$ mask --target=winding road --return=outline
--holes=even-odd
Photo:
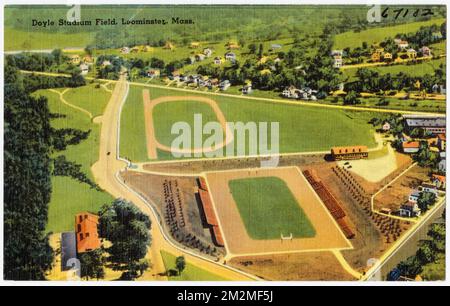
[[[157,280],[167,280],[166,276],[163,275],[166,270],[159,251],[164,250],[171,253],[176,256],[184,255],[188,263],[196,265],[210,272],[231,280],[254,280],[256,278],[232,268],[202,257],[188,250],[183,250],[168,239],[160,224],[155,211],[152,206],[136,193],[123,183],[119,177],[120,171],[127,171],[128,162],[120,157],[119,152],[120,122],[120,113],[127,96],[129,88],[129,84],[126,80],[126,75],[122,75],[116,83],[110,99],[104,112],[103,116],[100,139],[99,155],[99,159],[91,168],[95,179],[99,186],[112,195],[117,198],[122,198],[132,202],[151,218],[152,224],[151,234],[152,236],[152,244],[149,250],[149,254],[153,267],[146,278]]]

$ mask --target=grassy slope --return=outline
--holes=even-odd
[[[187,261],[185,269],[179,276],[169,276],[169,281],[224,281],[229,280],[217,275],[209,272],[197,266],[191,264]],[[175,269],[175,265],[176,257],[172,254],[161,250],[161,254],[166,270]]]
[[[295,238],[309,238],[315,236],[315,230],[311,223],[295,199],[285,182],[278,178],[274,177],[265,177],[263,178],[241,179],[229,181],[229,185],[230,189],[246,228],[247,232],[252,239],[278,239],[281,233],[286,236],[292,233]]]
[[[111,95],[111,94],[102,88],[95,88],[95,84],[89,84],[89,85],[77,88],[71,89],[64,94],[65,100],[88,111],[93,114],[94,117],[102,114]]]
[[[369,44],[378,43],[388,37],[393,37],[397,34],[402,33],[408,33],[417,31],[420,27],[425,26],[430,26],[434,24],[440,25],[446,20],[442,18],[438,18],[427,21],[417,22],[408,23],[394,26],[382,27],[373,28],[356,33],[351,31],[342,33],[335,36],[334,45],[334,49],[342,49],[346,47],[354,48],[356,47],[360,47],[364,41]]]
[[[390,73],[393,76],[401,72],[405,73],[412,76],[422,76],[426,74],[430,74],[433,75],[435,70],[439,67],[440,64],[446,64],[446,58],[438,58],[417,64],[407,65],[400,65],[384,66],[367,68],[367,69],[375,71],[382,75]],[[342,70],[345,77],[348,77],[348,81],[352,81],[356,80],[355,75],[358,69],[346,69]]]
[[[112,198],[109,194],[93,190],[86,184],[82,184],[68,177],[52,177],[53,190],[49,207],[49,220],[47,226],[47,231],[58,232],[74,230],[74,215],[78,212],[87,210],[96,212],[103,204],[111,202]],[[79,144],[74,146],[69,146],[67,150],[62,152],[56,152],[54,156],[61,155],[65,155],[67,159],[82,165],[82,171],[87,174],[89,178],[94,179],[90,170],[91,165],[98,159],[98,146],[100,126],[92,123],[86,115],[67,106],[61,103],[58,96],[54,93],[44,90],[40,90],[36,94],[48,97],[50,111],[54,113],[66,114],[66,118],[53,119],[51,123],[54,128],[76,128],[84,130],[92,129],[90,136]]]
[[[279,104],[261,101],[254,101],[228,97],[216,96],[210,96],[218,102],[228,122],[280,122],[280,152],[298,152],[327,150],[332,146],[339,145],[362,144],[374,146],[373,131],[366,121],[371,117],[371,113],[352,112],[283,104]],[[147,160],[142,99],[142,87],[130,87],[130,93],[122,113],[121,128],[121,155],[130,158],[134,161],[143,161]],[[152,98],[160,96],[173,95],[183,95],[183,92],[150,88]],[[170,159],[170,154],[162,157]]]
[[[94,33],[85,32],[60,34],[56,33],[34,32],[27,32],[7,27],[5,30],[5,40],[4,38],[5,46],[4,45],[5,51],[18,50],[33,50],[48,49],[72,47],[76,47],[83,48],[92,43],[93,39]]]

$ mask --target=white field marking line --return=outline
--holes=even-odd
[[[122,181],[119,177],[120,170],[115,175],[115,179],[123,186],[138,197],[145,204],[150,208],[155,218],[158,222],[158,227],[164,239],[173,247],[181,252],[183,252],[200,259],[204,260],[222,267],[255,280],[262,280],[255,276],[239,270],[233,267],[224,265],[199,255],[187,249],[182,248],[172,242],[165,232],[162,226],[161,221],[158,217],[157,213],[153,206],[144,198],[138,193],[124,183]],[[129,90],[129,82],[126,82],[126,93],[123,98],[119,108],[119,112],[117,128],[116,159],[127,163],[127,168],[129,168],[131,162],[123,158],[121,158],[119,154],[120,150],[120,122],[121,114],[123,106],[127,98]]]
[[[428,211],[425,216],[421,218],[420,222],[414,224],[412,228],[395,243],[391,247],[391,248],[382,255],[377,264],[370,268],[368,272],[363,276],[363,280],[369,280],[373,275],[379,271],[386,261],[390,259],[423,225],[427,220],[433,216],[435,212],[445,204],[446,197],[444,195],[438,203],[433,206],[433,208]]]
[[[324,251],[328,251],[333,249],[344,250],[350,250],[354,249],[353,245],[349,241],[344,235],[336,222],[317,194],[312,188],[312,187],[303,175],[300,170],[297,166],[281,166],[283,167],[263,168],[253,168],[233,169],[213,171],[205,171],[200,174],[205,180],[209,191],[211,190],[207,178],[207,174],[221,173],[226,172],[233,172],[250,171],[278,169],[289,169],[296,168],[307,185],[312,191],[316,198],[317,198],[328,215],[334,222],[334,224],[339,232],[347,243],[348,247],[344,248],[332,248],[310,249],[298,250],[290,251],[272,252],[248,253],[253,255],[266,254],[280,254],[288,252],[288,253],[305,252],[313,252],[319,250]],[[210,191],[210,196],[212,200],[215,213],[220,225],[221,229],[223,228],[221,222],[220,218],[216,211],[214,198],[212,193]],[[227,252],[231,255],[234,253],[229,252],[229,249],[227,245],[225,235],[223,235],[224,241],[227,247]],[[234,254],[234,257],[241,256],[245,256],[240,254]]]
[[[245,276],[255,280],[263,280],[256,276],[237,269],[231,266],[229,266],[202,256],[190,250],[186,247],[182,247],[172,242],[171,238],[167,236],[166,232],[164,230],[159,217],[153,205],[156,204],[151,204],[144,198],[130,187],[124,183],[122,181],[119,177],[119,170],[115,176],[116,180],[123,186],[138,197],[145,204],[150,208],[154,216],[159,229],[163,237],[166,241],[168,243],[173,247],[183,253],[185,253],[197,258],[219,266],[234,272]]]
[[[418,222],[419,220],[411,218],[405,218],[397,216],[394,216],[386,214],[374,209],[374,200],[376,196],[387,188],[411,169],[417,165],[417,162],[415,162],[406,169],[403,171],[391,181],[379,190],[374,194],[372,195],[371,200],[371,209],[374,213],[388,217],[395,219],[397,219],[414,223]]]
[[[49,91],[56,93],[59,95],[60,101],[68,106],[84,113],[88,115],[91,120],[93,117],[93,115],[88,111],[78,106],[74,105],[66,101],[63,96],[69,89],[68,87],[61,92],[58,91],[53,89],[49,89]]]
[[[279,103],[302,106],[318,107],[336,109],[359,111],[366,111],[386,113],[411,114],[445,117],[446,114],[430,112],[406,111],[407,110],[390,109],[370,108],[364,107],[344,106],[336,105],[322,104],[305,102],[301,101],[288,101],[280,99],[276,99],[257,97],[244,96],[236,95],[214,92],[199,92],[203,94],[223,96],[228,97],[270,102],[275,103]],[[194,90],[177,88],[169,87],[158,85],[141,83],[137,82],[129,82],[130,85],[137,86],[149,87],[172,90],[179,91],[186,91],[194,93],[200,93]],[[21,73],[42,75],[57,76],[71,77],[70,75],[64,74],[41,72],[32,71],[20,70]],[[100,81],[109,82],[119,82],[116,80],[102,79],[98,79],[91,77],[85,77],[85,79],[91,80],[95,79]]]

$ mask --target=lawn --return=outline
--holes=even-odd
[[[94,117],[102,114],[109,100],[111,93],[107,92],[103,87],[95,88],[99,84],[92,83],[85,86],[74,88],[69,89],[64,95],[64,99],[68,102],[84,109],[90,112]]]
[[[314,237],[316,233],[314,228],[302,209],[297,202],[284,181],[275,177],[260,177],[262,178],[239,179],[230,181],[229,186],[248,234],[252,239],[259,240],[279,239],[281,234],[288,237],[291,232],[294,238],[307,238]]]
[[[52,177],[52,193],[49,207],[47,231],[57,233],[57,232],[70,231],[74,229],[74,215],[81,211],[88,211],[97,212],[102,205],[111,202],[113,198],[108,193],[97,191],[91,188],[86,184],[82,184],[71,178],[70,177]],[[34,94],[48,97],[49,108],[52,113],[66,114],[65,118],[52,119],[51,124],[53,128],[75,128],[83,130],[91,130],[89,137],[78,145],[68,146],[67,151],[55,152],[53,156],[66,155],[67,159],[82,165],[81,170],[92,180],[94,179],[91,172],[90,168],[98,158],[98,145],[100,134],[100,125],[92,123],[87,115],[72,108],[60,102],[58,95],[47,90],[40,90]],[[91,100],[100,103],[106,103],[101,98]]]
[[[415,22],[392,26],[371,28],[360,32],[356,32],[350,31],[339,34],[336,35],[334,39],[334,49],[343,49],[347,47],[354,48],[361,47],[362,43],[366,42],[370,45],[374,43],[378,43],[386,38],[390,37],[394,38],[395,34],[405,33],[409,33],[417,31],[420,27],[425,26],[430,26],[434,24],[439,26],[446,20],[443,18],[438,18],[427,21]]]
[[[401,72],[410,75],[414,77],[422,77],[426,74],[434,75],[435,70],[442,64],[446,65],[446,58],[439,58],[426,61],[417,64],[413,64],[407,65],[407,64],[373,67],[367,68],[367,69],[378,72],[381,76],[389,73],[394,76]],[[342,70],[344,77],[349,79],[346,81],[351,82],[356,80],[355,76],[358,68],[353,69],[346,69]]]
[[[220,276],[207,271],[203,269],[188,262],[186,262],[186,266],[184,270],[181,274],[182,275],[168,276],[170,281],[225,281],[229,280]],[[171,270],[175,270],[176,268],[175,264],[176,258],[173,254],[160,250],[161,254],[165,267],[167,271]]]
[[[375,145],[373,134],[373,127],[366,122],[370,119],[371,113],[357,112],[287,104],[257,100],[249,100],[236,97],[227,97],[215,95],[208,95],[217,102],[228,122],[254,122],[258,124],[262,122],[279,122],[279,144],[281,153],[320,151],[328,150],[332,146],[359,144],[371,146]],[[133,161],[147,161],[144,114],[143,116],[142,87],[131,86],[128,98],[122,111],[121,128],[121,156],[125,156]],[[150,93],[152,98],[173,95],[186,95],[186,93],[174,90],[151,88]],[[161,112],[162,118],[157,120],[165,120],[172,122],[180,118],[180,113],[167,113]],[[192,120],[192,111],[185,113],[182,107],[178,109],[185,117],[184,121]],[[165,132],[157,131],[157,135],[171,135],[166,144],[173,137],[167,127]],[[158,158],[174,158],[169,154],[164,154]]]

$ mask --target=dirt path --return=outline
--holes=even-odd
[[[127,96],[129,87],[125,76],[121,76],[120,80],[117,82],[103,115],[102,127],[100,137],[99,159],[91,168],[96,181],[100,187],[112,195],[117,198],[122,198],[132,202],[151,218],[152,226],[151,232],[152,238],[152,244],[148,256],[153,265],[152,270],[144,274],[144,279],[149,280],[167,280],[167,277],[161,275],[165,272],[165,267],[161,257],[160,250],[165,250],[177,256],[184,255],[187,261],[192,264],[196,265],[210,272],[231,280],[252,280],[252,278],[229,268],[196,256],[191,255],[188,251],[182,251],[170,243],[162,230],[154,212],[148,203],[147,203],[118,178],[119,171],[126,171],[127,161],[120,158],[118,146],[119,138],[119,130],[120,114],[122,106]]]
[[[66,101],[63,96],[69,89],[68,87],[61,92],[53,89],[49,89],[49,91],[53,92],[58,94],[61,101],[63,103],[70,107],[82,112],[89,116],[90,119],[94,118],[93,117],[92,113],[91,113],[85,109],[82,108],[78,106],[72,104]]]
[[[227,125],[225,117],[221,110],[215,101],[209,98],[197,96],[168,96],[156,98],[157,99],[151,101],[150,98],[149,90],[143,90],[143,94],[147,142],[147,149],[149,158],[153,159],[157,159],[156,148],[168,152],[183,154],[191,154],[208,153],[213,152],[224,147],[233,141],[233,133]],[[222,142],[213,147],[201,148],[191,148],[183,149],[173,148],[160,143],[156,138],[155,133],[155,128],[153,122],[153,110],[156,105],[163,103],[177,102],[175,101],[198,101],[209,105],[215,114],[225,134],[225,141]]]

